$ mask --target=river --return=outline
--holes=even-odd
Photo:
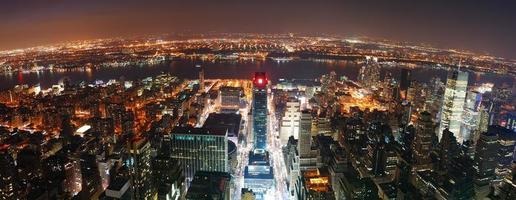
[[[265,71],[273,82],[280,78],[313,79],[317,78],[334,70],[339,76],[344,75],[353,80],[356,79],[360,66],[352,62],[344,61],[339,61],[323,62],[307,60],[296,60],[285,62],[279,62],[271,60],[260,61],[218,62],[209,62],[194,60],[175,60],[168,63],[149,66],[137,66],[110,68],[104,68],[88,70],[77,70],[53,72],[49,71],[26,73],[19,73],[0,75],[0,90],[6,90],[20,84],[34,85],[39,83],[42,88],[47,88],[57,83],[62,79],[66,77],[70,79],[74,84],[83,81],[90,83],[96,80],[101,80],[106,81],[110,79],[118,79],[123,77],[127,80],[136,80],[145,78],[151,76],[155,76],[163,72],[170,73],[181,78],[188,78],[193,79],[197,78],[197,71],[194,66],[198,64],[205,66],[205,75],[207,79],[214,78],[238,78],[240,79],[251,78],[254,71]],[[478,83],[491,82],[497,84],[514,84],[514,77],[503,75],[470,73],[470,85]],[[412,70],[410,78],[424,82],[428,81],[435,76],[440,77],[443,82],[446,78],[446,70],[427,67],[420,67]],[[400,67],[382,68],[381,75],[383,76],[389,71],[395,78],[399,76]]]

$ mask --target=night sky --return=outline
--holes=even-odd
[[[120,36],[137,36],[145,34],[157,34],[175,32],[195,32],[200,33],[208,31],[227,32],[284,33],[288,32],[339,34],[345,36],[356,36],[360,35],[390,39],[425,43],[440,47],[461,48],[516,59],[516,0],[487,0],[483,1],[465,0],[410,1],[406,0],[350,1],[332,1],[278,0],[274,1],[264,0],[260,1],[244,0],[194,0],[186,1],[168,0],[88,0],[84,1],[62,0],[1,0],[0,5],[0,50],[33,46],[72,40],[102,38]]]

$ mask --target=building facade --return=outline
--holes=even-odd
[[[173,159],[180,161],[182,169],[188,186],[196,172],[201,170],[204,171],[228,172],[229,168],[228,153],[228,138],[226,130],[222,130],[188,127],[176,127],[172,130],[171,139],[171,154]]]
[[[468,82],[468,73],[463,71],[455,70],[448,73],[444,96],[442,101],[440,113],[440,125],[438,131],[438,137],[440,140],[443,130],[447,128],[455,135],[460,144],[464,139],[460,131],[461,127],[467,88]]]

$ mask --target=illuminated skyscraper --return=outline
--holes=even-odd
[[[359,71],[359,74],[357,79],[361,86],[365,88],[377,88],[380,78],[380,68],[379,64],[374,61],[369,61],[369,59],[368,58],[367,64],[363,66],[362,67]]]
[[[13,158],[7,152],[3,152],[1,153],[0,154],[0,199],[3,200],[15,199],[15,190],[16,192],[15,177],[16,173],[15,168],[15,163]]]
[[[102,190],[102,184],[95,155],[83,154],[81,157],[80,163],[82,178],[82,189],[79,195],[80,199],[94,199],[98,198]]]
[[[178,199],[184,196],[185,188],[183,170],[178,160],[172,158],[171,151],[171,139],[166,134],[161,144],[161,147],[158,151],[158,155],[154,158],[152,162],[153,182],[155,188],[157,188],[158,195],[158,199]]]
[[[399,88],[399,96],[401,100],[405,100],[407,98],[408,94],[408,90],[410,86],[410,70],[405,68],[402,68],[401,71],[400,83]]]
[[[495,178],[495,171],[497,164],[497,155],[499,147],[498,136],[496,132],[492,131],[488,131],[481,134],[479,139],[477,143],[475,156],[474,161],[474,167],[476,172],[474,184],[475,184],[475,191],[477,199],[483,199],[489,194],[491,181]]]
[[[308,111],[303,111],[300,117],[300,126],[299,137],[298,148],[299,156],[303,158],[307,157],[311,157],[311,148],[312,138],[311,134],[312,124],[312,116],[310,112]]]
[[[204,66],[200,65],[196,65],[197,69],[198,67],[199,73],[199,88],[201,92],[205,92],[205,77],[204,77],[205,75]]]
[[[274,174],[271,166],[269,154],[266,148],[267,146],[267,85],[268,81],[264,72],[256,72],[253,79],[253,91],[252,114],[252,132],[254,140],[254,148],[249,154],[249,164],[245,167],[244,174],[244,187],[253,190],[256,194],[256,199],[263,199],[268,190],[274,188]]]
[[[432,145],[432,139],[435,133],[434,125],[432,121],[430,113],[426,112],[422,112],[416,124],[416,130],[413,145],[414,154],[414,158],[416,162],[416,166],[420,168],[425,168],[429,167],[430,159],[430,153]]]
[[[186,179],[187,186],[191,182],[196,172],[200,171],[229,172],[228,141],[227,131],[223,129],[191,128],[193,127],[176,127],[172,130],[171,141],[171,156],[180,162],[183,169],[183,173]]]
[[[286,109],[281,121],[280,130],[279,135],[280,133],[280,138],[281,144],[282,146],[286,145],[288,141],[290,136],[292,136],[296,139],[298,138],[299,132],[300,107],[300,103],[297,99],[293,98],[290,98],[286,104]]]
[[[460,132],[460,128],[461,126],[467,87],[468,83],[468,74],[469,73],[457,70],[453,70],[455,71],[449,72],[446,85],[444,96],[442,101],[442,105],[440,113],[440,126],[438,130],[438,136],[440,140],[442,133],[444,129],[448,128],[456,137],[458,142],[462,143],[464,139]]]
[[[469,140],[473,141],[474,132],[477,128],[479,123],[479,115],[480,105],[482,100],[482,96],[480,93],[472,91],[468,91],[467,94],[465,103],[464,107],[464,111],[462,119],[461,131],[461,135],[462,135],[464,140]]]
[[[254,139],[254,147],[255,151],[265,151],[267,142],[267,112],[268,114],[267,107],[267,87],[268,81],[264,72],[256,72],[253,81],[253,90],[252,113],[252,122],[253,126],[252,131]]]
[[[153,198],[155,194],[155,190],[152,186],[151,155],[151,148],[150,144],[146,139],[142,138],[134,138],[129,141],[128,144],[129,153],[130,157],[128,162],[132,181],[132,190],[134,193],[134,198],[139,199],[145,200]]]

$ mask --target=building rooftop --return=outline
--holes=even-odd
[[[129,181],[129,179],[121,177],[116,177],[115,179],[111,180],[109,186],[108,185],[107,190],[120,191]]]
[[[210,135],[223,136],[227,134],[227,129],[223,128],[207,128],[183,127],[177,126],[173,128],[172,133],[173,134],[182,134],[201,135]]]
[[[327,169],[325,168],[321,168],[317,169],[314,169],[303,171],[303,178],[306,189],[318,192],[327,192],[332,191],[329,179],[329,173]]]
[[[240,114],[230,113],[210,113],[203,126],[203,128],[214,129],[227,129],[228,135],[230,136],[237,137],[239,134],[240,127],[241,121],[242,116]]]

